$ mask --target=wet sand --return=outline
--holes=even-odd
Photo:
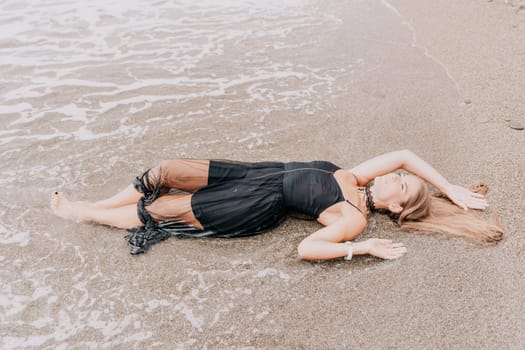
[[[525,241],[522,231],[525,198],[521,190],[525,166],[525,132],[510,129],[504,119],[510,118],[525,123],[525,106],[521,98],[525,88],[524,45],[525,13],[502,1],[486,2],[406,1],[392,1],[401,18],[385,10],[382,25],[392,25],[391,37],[371,37],[359,47],[352,46],[354,31],[341,31],[322,44],[330,51],[314,50],[302,54],[305,65],[317,55],[331,67],[346,65],[345,53],[364,50],[375,73],[359,71],[340,73],[356,82],[348,87],[337,80],[330,86],[332,97],[303,108],[244,115],[244,95],[231,94],[205,98],[210,104],[195,129],[160,129],[154,134],[146,132],[84,143],[66,138],[27,145],[17,139],[24,153],[6,152],[1,164],[18,189],[5,192],[12,205],[3,209],[4,231],[15,226],[26,239],[3,235],[20,244],[2,245],[3,276],[14,280],[3,292],[2,344],[5,348],[300,349],[521,349],[525,347],[525,276]],[[49,215],[48,196],[54,188],[62,188],[69,197],[94,200],[123,188],[130,177],[169,154],[199,158],[232,158],[242,160],[289,160],[328,159],[346,168],[382,152],[401,148],[411,148],[454,182],[464,184],[483,179],[491,186],[489,199],[506,229],[505,239],[495,248],[479,248],[463,240],[401,233],[385,217],[375,216],[359,240],[372,237],[389,238],[405,243],[409,253],[397,261],[384,261],[366,256],[322,263],[301,262],[297,258],[296,245],[307,235],[319,228],[319,224],[289,218],[278,230],[246,239],[168,240],[140,256],[130,256],[121,229],[67,222]],[[172,117],[174,105],[162,100],[129,118],[147,124],[151,114]],[[17,177],[19,159],[33,163],[30,175],[40,171],[48,176],[38,184]],[[211,111],[238,112],[244,118],[232,120],[211,115]],[[350,23],[357,19],[352,13],[342,13],[340,19]],[[116,129],[109,119],[99,126],[101,131]],[[112,113],[126,114],[129,106],[116,106]],[[67,160],[71,169],[57,168],[58,160]],[[181,102],[174,109],[189,110],[193,107]],[[175,116],[173,125],[189,126]],[[53,128],[53,120],[39,127]],[[324,113],[323,118],[312,118],[311,114]],[[407,21],[409,25],[397,26],[397,21]],[[249,107],[264,107],[264,101]],[[288,84],[300,86],[293,78]],[[102,148],[113,152],[100,154]]]
[[[429,334],[425,348],[496,348],[519,349],[525,346],[524,298],[521,292],[525,286],[525,263],[523,227],[525,208],[525,199],[522,189],[525,166],[525,132],[510,129],[508,120],[525,124],[525,105],[519,96],[525,91],[525,68],[522,57],[525,52],[525,43],[522,39],[525,32],[525,14],[517,2],[498,1],[488,2],[461,1],[452,3],[444,1],[416,1],[392,0],[393,4],[404,18],[417,30],[417,44],[427,48],[457,82],[460,98],[469,103],[455,116],[466,124],[461,129],[449,129],[452,143],[459,155],[458,163],[445,162],[442,168],[446,174],[462,182],[481,178],[491,185],[490,200],[492,206],[501,216],[506,232],[506,239],[496,248],[471,251],[469,247],[456,247],[453,251],[436,246],[430,254],[439,256],[431,274],[435,279],[418,302],[428,305],[419,311],[420,315],[434,315],[434,331],[425,327],[407,330],[404,334],[409,337],[415,333]],[[449,276],[444,279],[440,278],[441,273]],[[435,296],[427,299],[429,293]]]

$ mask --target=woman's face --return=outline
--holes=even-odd
[[[390,173],[385,175],[374,178],[374,186],[372,193],[376,204],[382,204],[386,205],[395,204],[402,206],[410,198],[416,195],[419,190],[422,183],[420,179],[413,175],[394,173]]]

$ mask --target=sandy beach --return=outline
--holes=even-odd
[[[511,128],[511,123],[525,124],[525,5],[510,1],[397,0],[370,2],[317,2],[289,1],[260,8],[253,4],[218,7],[210,4],[175,7],[159,0],[162,11],[144,10],[139,0],[128,9],[85,7],[98,22],[66,21],[63,29],[60,17],[68,18],[74,10],[61,11],[49,25],[62,29],[39,36],[27,20],[27,39],[0,38],[0,71],[5,80],[0,107],[0,147],[4,197],[0,209],[0,271],[3,286],[0,292],[0,348],[11,349],[525,349],[525,246],[524,225],[525,131]],[[270,233],[242,239],[169,239],[141,256],[131,256],[120,229],[68,222],[51,215],[48,196],[57,188],[73,199],[96,200],[125,187],[142,170],[167,157],[228,158],[248,161],[326,159],[347,168],[384,151],[407,148],[413,150],[452,182],[463,185],[481,180],[488,183],[491,211],[497,212],[505,229],[505,239],[495,247],[482,248],[461,239],[402,233],[386,218],[376,214],[358,240],[376,237],[404,242],[409,252],[399,260],[385,261],[367,256],[321,263],[299,261],[296,250],[299,241],[320,227],[318,223],[291,218]],[[48,61],[33,63],[31,56],[45,55],[55,37],[60,39]],[[155,28],[146,20],[129,25],[127,20],[143,12],[156,19]],[[121,27],[137,29],[130,35],[111,35]],[[0,23],[5,28],[19,17],[4,15]],[[3,12],[18,11],[17,4],[4,5]],[[45,7],[26,16],[42,17]],[[40,51],[23,51],[42,44]]]

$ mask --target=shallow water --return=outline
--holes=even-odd
[[[436,98],[448,101],[455,96],[455,83],[444,67],[414,41],[414,31],[386,2],[372,1],[187,1],[4,1],[0,6],[0,156],[2,200],[0,207],[0,272],[2,283],[0,294],[1,348],[53,349],[148,348],[286,347],[278,332],[293,323],[284,311],[288,307],[314,303],[316,289],[303,290],[311,282],[324,282],[316,273],[331,267],[332,288],[348,288],[336,278],[352,274],[339,263],[328,265],[305,264],[296,260],[295,245],[318,225],[291,221],[263,238],[257,237],[240,240],[169,240],[141,257],[131,257],[120,230],[62,221],[52,216],[48,206],[49,193],[59,188],[72,198],[96,200],[126,186],[137,173],[164,158],[184,157],[286,160],[324,158],[348,165],[360,159],[349,151],[365,151],[375,131],[396,129],[400,123],[433,123],[428,119],[413,120],[402,115],[406,95],[429,97],[439,90],[443,95]],[[385,148],[432,140],[427,133],[409,139],[402,130],[383,139]],[[397,267],[393,264],[377,266],[363,258],[353,274]],[[389,112],[400,117],[375,126],[374,117]]]

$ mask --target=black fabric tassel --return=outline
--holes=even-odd
[[[151,230],[146,229],[142,227],[134,227],[127,230],[131,233],[125,237],[127,239],[130,246],[130,253],[133,255],[144,253],[150,246],[158,242],[162,241],[166,239],[170,236],[167,232],[163,232],[155,229]]]
[[[145,208],[163,194],[168,193],[169,189],[163,188],[160,180],[161,176],[157,179],[153,179],[149,169],[140,176],[136,177],[134,184],[135,189],[145,195],[138,201],[137,207],[137,211],[139,218],[144,225],[143,227],[135,227],[128,229],[129,235],[125,236],[131,248],[130,254],[135,255],[143,253],[152,245],[162,241],[172,236],[177,236],[181,237],[188,236],[201,237],[214,234],[213,232],[205,231],[193,227],[181,222],[173,221],[167,221],[155,222]]]
[[[128,241],[131,248],[130,253],[133,255],[144,253],[149,247],[172,236],[181,237],[204,237],[208,234],[212,234],[212,232],[203,231],[185,224],[183,223],[167,221],[157,223],[153,228],[137,227],[127,229],[130,234],[125,237]]]

